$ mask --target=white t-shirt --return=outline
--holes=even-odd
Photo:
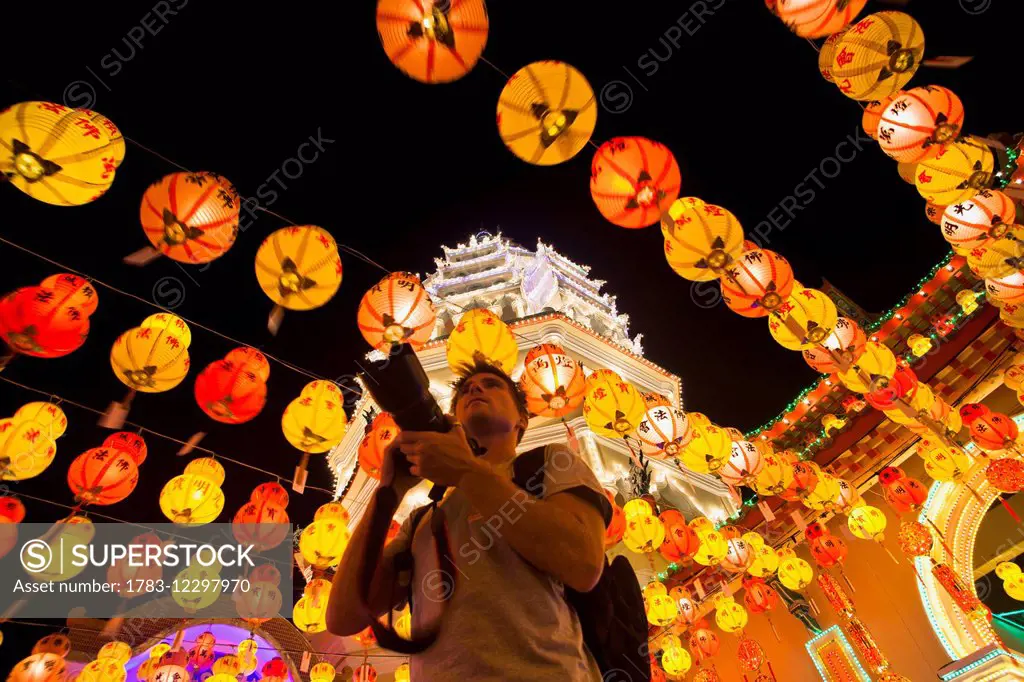
[[[460,490],[454,490],[442,501],[451,553],[457,569],[454,593],[449,602],[443,604],[444,576],[440,569],[430,524],[432,512],[427,512],[418,525],[413,544],[414,567],[412,625],[414,634],[431,628],[443,612],[442,626],[436,643],[424,653],[411,657],[411,677],[418,682],[507,682],[514,679],[535,682],[598,682],[602,679],[597,665],[584,644],[580,624],[574,609],[565,601],[563,584],[521,559],[503,537],[502,528],[515,522],[525,508],[521,497],[502,506],[499,513],[488,520],[474,510]],[[602,488],[586,463],[562,444],[551,444],[545,448],[544,497],[583,486],[602,496]],[[408,545],[410,520],[406,520],[395,540],[388,546],[390,557]]]

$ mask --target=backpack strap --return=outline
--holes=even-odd
[[[547,477],[544,472],[546,461],[546,446],[541,446],[519,455],[514,462],[513,482],[518,486],[537,498],[542,499],[546,496],[547,484]],[[610,525],[612,518],[612,509],[610,504],[604,496],[583,485],[563,491],[573,494],[594,506],[601,514],[606,528]]]
[[[426,513],[434,507],[436,503],[433,503],[416,508],[410,515],[410,525],[409,542],[407,546],[392,559],[396,578],[395,589],[396,594],[399,589],[405,589],[406,597],[411,609],[413,600],[412,579],[414,563],[413,556],[413,542],[416,532]]]

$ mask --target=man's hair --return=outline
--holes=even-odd
[[[454,413],[454,408],[468,380],[473,377],[480,374],[490,374],[502,378],[513,398],[520,416],[528,422],[531,416],[528,410],[526,396],[519,384],[499,367],[481,358],[477,358],[472,365],[467,364],[459,368],[459,377],[452,385],[453,390],[452,413]],[[521,441],[525,432],[525,428],[518,436],[517,443]]]

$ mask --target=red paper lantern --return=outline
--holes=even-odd
[[[238,363],[225,359],[209,364],[197,377],[195,387],[195,399],[202,411],[216,421],[229,424],[239,424],[249,421],[257,416],[266,404],[267,385],[257,373],[249,369],[246,363]]]
[[[23,503],[16,497],[4,496],[0,498],[0,523],[7,523],[18,524],[25,518],[26,512]]]
[[[664,145],[641,137],[626,137],[610,139],[598,148],[592,163],[591,194],[601,214],[613,224],[627,228],[643,228],[658,222],[671,203],[678,197],[681,181],[679,168],[673,155]]]
[[[267,502],[275,504],[285,509],[289,502],[289,496],[287,490],[280,484],[276,482],[269,482],[261,484],[255,488],[251,496],[251,500],[255,502]]]
[[[436,321],[436,314],[429,295],[415,274],[397,272],[389,274],[364,294],[357,313],[357,322],[364,339],[374,348],[388,352],[393,344],[407,343],[415,350],[419,350],[431,337]]]
[[[215,173],[203,172],[179,172],[168,175],[148,188],[144,194],[140,210],[140,219],[145,234],[156,249],[173,260],[186,263],[207,263],[223,255],[233,244],[237,235],[241,203],[239,195],[231,183]]]
[[[803,356],[808,365],[819,372],[828,374],[839,371],[839,367],[832,354],[837,355],[850,363],[855,362],[864,351],[867,341],[866,335],[857,323],[849,318],[838,317],[835,327],[822,344],[802,351]]]
[[[400,430],[390,413],[382,412],[375,416],[369,430],[364,437],[358,448],[358,461],[360,466],[367,475],[379,481],[383,463],[385,450],[394,441]]]
[[[84,278],[70,273],[59,273],[48,277],[41,282],[40,287],[53,293],[60,306],[71,306],[76,308],[85,315],[90,316],[98,307],[98,295],[92,284]]]
[[[787,260],[775,252],[765,249],[754,249],[744,253],[725,268],[725,272],[720,278],[723,299],[729,309],[745,317],[763,317],[783,303],[792,293],[794,282],[793,271]]]
[[[667,510],[658,516],[665,527],[665,540],[659,550],[662,556],[669,562],[680,562],[693,556],[700,547],[700,540],[696,533],[687,523],[682,514],[675,510]]]
[[[69,466],[67,481],[76,498],[85,504],[108,505],[116,503],[126,498],[134,489],[138,481],[138,465],[129,453],[111,448],[93,448],[78,456]]]
[[[893,466],[888,466],[879,471],[879,482],[884,486],[890,485],[906,477],[905,473],[901,468]]]
[[[689,640],[690,651],[699,663],[712,657],[717,654],[720,649],[720,641],[716,634],[707,627],[707,622],[703,620],[695,624],[695,628]]]
[[[865,401],[874,408],[881,411],[893,409],[899,399],[904,399],[908,402],[913,399],[918,387],[918,380],[915,373],[907,366],[898,366],[892,378],[882,378],[875,382],[876,389],[863,395]]]
[[[988,482],[998,490],[1004,493],[1016,493],[1024,490],[1024,463],[1019,460],[1008,458],[1004,458],[988,463],[985,472]]]
[[[778,17],[797,35],[808,38],[820,38],[833,34],[845,27],[856,17],[866,4],[867,0],[778,0],[776,5]]]
[[[667,682],[666,674],[661,668],[656,665],[652,658],[651,665],[651,675],[650,682]]]
[[[812,540],[828,536],[830,532],[826,527],[819,522],[812,522],[806,526],[805,534],[808,540]]]
[[[929,528],[920,522],[901,520],[897,536],[898,542],[903,553],[910,557],[924,556],[930,552],[934,543],[933,537]]]
[[[196,639],[195,646],[188,651],[188,664],[197,671],[209,667],[214,662],[215,654],[216,639],[212,632],[207,631],[199,635]],[[264,677],[266,677],[266,665],[264,668]]]
[[[121,451],[126,453],[134,460],[136,464],[141,466],[146,459],[148,452],[147,446],[141,435],[129,432],[123,431],[112,434],[103,441],[102,447]]]
[[[1019,429],[1013,419],[1004,414],[996,412],[989,412],[972,419],[969,423],[971,438],[983,450],[991,451],[1004,449],[1013,444],[1019,435]]]
[[[760,579],[752,579],[744,582],[745,588],[744,603],[750,612],[756,614],[765,613],[778,607],[780,598],[776,590]]]
[[[261,381],[266,382],[269,380],[270,368],[269,362],[264,354],[254,348],[248,347],[240,347],[231,351],[225,356],[225,360],[239,366],[243,366],[246,370],[255,373]]]
[[[848,548],[845,542],[840,538],[831,534],[810,540],[809,544],[812,556],[820,567],[825,568],[830,568],[844,563],[848,553]]]
[[[266,663],[263,667],[261,671],[263,679],[285,679],[289,674],[288,667],[280,657],[275,657]]]
[[[378,675],[374,667],[368,663],[364,663],[354,670],[353,677],[354,682],[376,682]]]
[[[972,403],[961,406],[960,413],[963,423],[964,424],[969,426],[976,419],[991,412],[989,408],[979,403]]]
[[[911,477],[904,477],[896,481],[884,485],[884,498],[893,510],[900,514],[919,510],[927,498],[928,490],[920,481]]]
[[[766,655],[762,647],[754,640],[748,637],[741,637],[737,651],[737,659],[742,669],[748,672],[755,672],[759,670],[766,660]]]
[[[944,145],[954,140],[959,136],[964,117],[964,110],[960,99],[948,89],[938,86],[925,86],[910,90],[893,99],[883,112],[878,125],[877,138],[882,151],[898,162],[916,163],[935,157]]]
[[[944,213],[948,207],[946,206],[934,204],[930,202],[926,202],[925,207],[925,217],[931,222],[936,225],[942,225]]]
[[[520,386],[526,396],[528,409],[532,415],[546,417],[562,417],[577,409],[583,402],[585,395],[585,379],[581,365],[570,356],[559,346],[552,344],[542,344],[529,350],[524,361],[524,369],[520,381]]]
[[[606,549],[610,548],[622,540],[626,527],[626,522],[624,513],[621,507],[616,504],[614,497],[609,490],[605,490],[604,493],[612,508],[612,518],[611,522],[606,529],[605,536],[604,545]]]
[[[232,520],[233,534],[239,543],[253,545],[259,552],[276,547],[288,536],[290,531],[289,518],[286,510],[269,496],[258,499],[254,499],[240,508]]]
[[[793,480],[789,487],[778,496],[788,501],[799,501],[817,486],[820,469],[814,462],[796,462],[793,466]]]
[[[79,348],[85,341],[89,331],[88,315],[75,306],[63,305],[53,291],[41,287],[33,286],[19,289],[0,299],[0,335],[13,351],[26,355],[43,358],[54,358],[66,355]]]

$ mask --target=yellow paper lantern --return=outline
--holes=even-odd
[[[977,300],[979,294],[971,289],[966,289],[957,293],[955,300],[965,314],[969,315],[976,311],[979,307]]]
[[[479,362],[483,362],[500,367],[507,374],[511,374],[515,366],[518,355],[518,347],[514,336],[509,328],[497,315],[485,308],[476,308],[463,314],[446,341],[446,351],[449,367],[457,374],[463,374]]]
[[[932,443],[927,449],[925,444],[928,439],[922,438],[919,453],[924,460],[926,473],[935,480],[941,482],[959,482],[970,469],[973,463],[967,454],[958,448],[953,448],[937,443]]]
[[[703,516],[698,516],[691,520],[688,525],[699,537],[709,532],[712,532],[716,530],[715,525],[707,518]]]
[[[1019,601],[1024,601],[1024,575],[1016,575],[1004,581],[1003,586],[1006,593],[1013,599]]]
[[[753,487],[760,496],[771,496],[778,495],[790,487],[794,479],[793,466],[776,455],[769,455],[764,458],[764,465],[754,478]]]
[[[692,666],[692,659],[690,654],[683,647],[679,646],[664,649],[661,658],[661,666],[667,674],[675,677],[679,677],[686,674]]]
[[[667,587],[661,582],[657,580],[650,580],[642,589],[642,595],[645,601],[649,601],[652,597],[661,595],[662,596],[668,595]]]
[[[927,414],[932,408],[936,401],[935,393],[925,383],[918,382],[917,390],[909,401],[909,406],[914,415],[913,417],[906,414],[900,409],[896,408],[884,411],[887,417],[896,423],[912,428],[921,425],[917,418],[923,414]]]
[[[153,646],[149,651],[150,659],[155,659],[159,661],[163,656],[165,654],[171,650],[170,644],[162,642]]]
[[[778,554],[774,548],[767,544],[763,544],[754,548],[754,560],[747,569],[747,572],[755,577],[766,578],[776,573],[778,569],[780,560]]]
[[[164,392],[179,385],[188,373],[189,363],[188,344],[170,330],[150,327],[138,327],[129,330],[118,337],[111,350],[110,360],[114,373],[121,382],[133,390],[148,393]]]
[[[106,658],[99,658],[86,664],[81,670],[77,678],[78,682],[124,682],[127,676],[124,664],[112,659]]]
[[[217,673],[215,673],[210,676],[201,682],[237,682],[237,676]]]
[[[1000,279],[1012,274],[1018,270],[1024,263],[1024,228],[1012,226],[1003,237],[996,239],[987,239],[983,244],[976,247],[969,252],[967,256],[968,264],[972,271],[981,278],[990,279]],[[969,289],[964,291],[974,294]]]
[[[97,660],[105,658],[111,659],[125,666],[132,657],[132,649],[130,645],[124,642],[116,641],[112,641],[103,645],[97,653]]]
[[[724,274],[726,267],[742,254],[744,234],[741,225],[734,215],[725,208],[701,202],[697,207],[689,199],[679,199],[671,204],[661,220],[665,256],[671,268],[683,278],[693,281],[711,281]]]
[[[114,139],[108,127],[94,120],[97,114],[84,109],[73,109],[51,102],[31,101],[20,103],[0,112],[0,146],[7,152],[0,157],[0,174],[5,176],[10,184],[33,198],[53,205],[66,206],[84,205],[102,196],[113,183],[117,166],[123,158],[124,144],[119,132]]]
[[[64,682],[66,675],[66,664],[63,657],[51,653],[32,654],[21,660],[12,668],[7,680],[11,682]]]
[[[187,614],[193,614],[212,605],[222,594],[220,582],[220,566],[215,562],[209,566],[203,566],[197,562],[186,567],[175,576],[174,583],[176,589],[172,589],[172,597],[177,604],[182,607]]]
[[[295,605],[293,612],[293,622],[299,630],[308,634],[323,632],[326,628],[326,611],[329,598],[331,585],[327,580],[318,578],[309,582],[304,590],[303,596]]]
[[[637,553],[650,553],[655,551],[663,544],[665,537],[665,531],[663,523],[657,518],[652,515],[635,517],[626,521],[626,528],[623,538],[623,542],[630,551]]]
[[[336,676],[336,668],[327,662],[321,662],[311,666],[309,673],[310,682],[332,682]]]
[[[811,509],[819,511],[834,508],[835,502],[841,491],[840,480],[825,472],[821,472],[818,477],[817,484],[802,501],[804,505]]]
[[[863,352],[849,369],[839,373],[839,378],[845,387],[852,391],[859,393],[869,393],[877,388],[876,382],[882,379],[891,379],[895,373],[897,366],[896,358],[890,349],[881,343],[873,342],[868,342]]]
[[[693,427],[693,439],[684,447],[679,459],[683,465],[692,471],[703,474],[710,474],[719,471],[730,458],[732,451],[732,442],[727,432],[723,429],[713,424],[707,425],[698,424]]]
[[[173,478],[165,485],[160,494],[159,501],[161,510],[166,517],[176,524],[201,525],[214,521],[223,510],[225,502],[224,494],[216,480],[201,474],[188,473],[186,468],[186,473]]]
[[[653,510],[648,502],[640,498],[636,498],[626,502],[623,508],[624,519],[628,521],[634,518],[640,518],[653,515]]]
[[[55,441],[47,435],[48,427],[36,421],[6,418],[0,420],[0,480],[24,480],[37,476],[47,469],[54,459],[56,454]]]
[[[140,328],[149,328],[167,331],[180,339],[186,349],[190,347],[192,338],[191,331],[186,322],[179,317],[169,313],[158,313],[149,316],[140,324]]]
[[[596,434],[612,438],[621,438],[635,430],[644,417],[646,404],[641,393],[612,370],[602,369],[594,372],[587,379],[583,411],[586,422]]]
[[[91,520],[83,516],[74,515],[69,518],[55,523],[42,537],[49,547],[54,548],[53,555],[49,563],[38,570],[30,570],[30,564],[23,564],[27,574],[35,580],[41,582],[54,582],[68,580],[77,576],[85,570],[87,564],[76,565],[75,558],[87,550],[95,535],[95,529]]]
[[[929,337],[919,334],[912,334],[907,340],[908,346],[916,357],[922,357],[928,353],[931,349],[933,344]]]
[[[225,471],[222,465],[213,457],[201,457],[191,461],[185,466],[184,473],[198,476],[209,480],[216,486],[222,486],[225,480]]]
[[[257,252],[255,262],[257,279],[262,290],[278,307],[299,311],[310,310],[326,304],[336,293],[342,280],[342,265],[335,240],[328,231],[316,226],[296,226],[277,230],[264,240]]]
[[[994,157],[990,149],[982,143],[972,138],[945,145],[936,157],[921,162],[918,166],[915,184],[919,192],[927,201],[937,204],[950,206],[969,200],[981,190],[991,186],[993,181]]]
[[[158,661],[151,658],[141,663],[136,670],[136,678],[141,682],[149,682],[155,670],[155,667]]]
[[[411,673],[409,663],[403,663],[394,670],[394,682],[411,682]]]
[[[212,667],[212,671],[216,675],[220,674],[227,675],[234,677],[241,673],[242,666],[238,657],[232,654],[227,654],[215,660]]]
[[[64,658],[70,653],[71,647],[70,639],[64,633],[54,633],[45,636],[38,640],[32,649],[31,654],[50,653],[58,655]]]
[[[674,600],[667,595],[654,595],[647,600],[647,608],[646,613],[648,621],[652,624],[657,626],[664,627],[672,624],[678,615],[678,608]]]
[[[848,527],[855,536],[861,539],[879,540],[887,527],[887,518],[881,510],[873,506],[865,505],[851,510],[848,519]]]
[[[317,380],[307,384],[300,395],[287,406],[282,418],[282,429],[285,437],[292,446],[304,453],[322,453],[330,450],[340,443],[347,429],[347,420],[343,407],[344,399],[339,388],[331,382]]]
[[[718,531],[714,530],[710,530],[703,533],[698,533],[698,537],[700,541],[700,546],[693,556],[694,561],[704,566],[717,566],[728,555],[729,549],[728,541],[724,535]]]
[[[65,433],[67,425],[67,418],[62,409],[54,403],[38,401],[27,403],[18,409],[13,416],[14,422],[29,421],[36,422],[45,428],[45,433],[52,439],[57,439]]]
[[[1019,575],[1022,573],[1021,569],[1017,564],[1010,561],[1005,561],[998,564],[995,569],[996,576],[1005,581]]]
[[[497,123],[500,137],[512,153],[527,163],[546,166],[561,163],[572,158],[588,144],[596,125],[598,105],[591,86],[580,72],[571,66],[559,61],[541,61],[524,67],[514,74],[502,90],[497,106]]]
[[[810,564],[797,556],[791,550],[779,551],[780,560],[778,571],[779,578],[783,585],[789,589],[799,592],[809,586],[814,577],[814,571]]]
[[[735,633],[745,628],[749,620],[749,616],[745,608],[737,602],[731,596],[719,602],[716,607],[715,621],[718,627],[724,631],[730,633]]]
[[[838,316],[838,312],[834,303],[827,295],[820,291],[794,285],[793,292],[785,302],[773,310],[768,318],[771,336],[782,346],[790,350],[803,350],[812,348],[825,341],[836,327]]]
[[[156,667],[153,672],[151,678],[155,682],[191,682],[191,676],[185,665],[171,664],[164,664]]]
[[[910,80],[920,65],[924,55],[924,37],[921,28],[915,20],[906,13],[888,11],[871,14],[849,28],[836,46],[831,72],[835,85],[847,96],[859,101],[880,100],[902,89]]]
[[[323,569],[338,565],[350,538],[349,530],[346,523],[343,519],[327,518],[313,522],[304,528],[300,536],[299,546],[301,555],[307,564],[319,569]]]

